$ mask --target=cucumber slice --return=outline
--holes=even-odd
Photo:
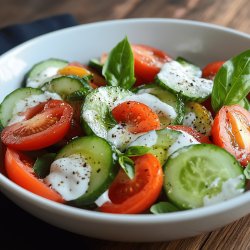
[[[92,89],[88,83],[83,79],[76,76],[70,75],[68,76],[60,76],[49,81],[43,84],[41,88],[42,90],[51,92],[59,94],[64,100],[69,96],[79,91],[88,93]]]
[[[178,62],[192,75],[197,77],[201,77],[202,76],[202,72],[200,68],[189,61],[185,59],[182,57],[177,57],[176,60]]]
[[[184,107],[184,103],[181,98],[177,95],[172,93],[165,89],[155,84],[149,84],[141,86],[134,91],[138,94],[147,93],[155,96],[158,98],[163,102],[169,105],[174,108],[175,112],[177,113],[177,117],[173,120],[171,120],[168,118],[164,120],[162,119],[164,118],[160,117],[161,125],[162,123],[164,128],[168,125],[173,124],[182,124],[183,119],[185,111]]]
[[[0,106],[0,126],[2,129],[7,126],[14,114],[13,113],[17,103],[21,100],[26,100],[24,99],[28,98],[33,95],[40,95],[44,93],[42,90],[28,87],[24,88],[20,88],[15,90],[8,95],[7,95],[3,101]]]
[[[211,113],[202,105],[198,103],[194,102],[190,102],[186,104],[185,109],[186,109],[185,114],[183,121],[183,125],[191,127],[197,131],[207,136],[210,136],[211,132],[212,122],[213,124],[213,119]]]
[[[59,59],[54,58],[50,58],[52,59],[45,60],[38,63],[34,65],[28,73],[27,73],[25,81],[27,87],[31,87],[35,88],[39,87],[49,78],[56,75],[58,70],[61,68],[65,67],[68,63],[67,61]]]
[[[105,191],[113,180],[117,172],[118,168],[116,167],[116,163],[114,157],[115,154],[110,145],[107,141],[99,137],[95,136],[87,136],[85,137],[81,137],[73,140],[67,145],[57,154],[56,159],[64,158],[69,157],[73,155],[79,155],[84,158],[84,160],[91,168],[91,173],[89,185],[87,192],[78,198],[68,203],[77,206],[82,206],[86,205],[93,204],[96,199]]]
[[[187,146],[178,150],[170,156],[164,166],[164,189],[169,199],[175,204],[182,209],[189,209],[201,207],[205,205],[210,205],[225,200],[229,199],[244,192],[246,183],[245,177],[243,173],[243,169],[235,158],[225,150],[217,146],[210,144],[199,144],[195,145]]]
[[[149,152],[147,153],[150,153],[156,156],[162,165],[163,165],[169,156],[168,150],[170,147],[172,145],[177,141],[182,132],[166,128],[166,129],[159,130],[155,131],[151,131],[146,134],[139,137],[133,142],[128,146],[128,150],[130,146],[144,146],[149,147],[151,148]]]
[[[161,86],[174,93],[180,94],[185,100],[191,100],[200,102],[205,100],[212,93],[213,81],[202,78],[196,77],[191,74],[179,63],[175,61],[170,61],[172,62],[165,63],[161,70],[157,75],[156,80]]]
[[[98,136],[106,139],[109,130],[115,125],[112,119],[111,111],[113,106],[115,102],[120,100],[127,96],[132,95],[131,91],[120,88],[120,87],[109,86],[107,87],[101,87],[93,91],[87,95],[81,112],[81,118],[84,129],[87,134],[95,134]]]
[[[94,69],[100,74],[102,74],[103,63],[102,65],[98,59],[91,59],[89,62],[88,66]]]

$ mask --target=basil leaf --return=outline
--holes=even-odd
[[[34,171],[36,175],[40,178],[44,178],[48,175],[50,171],[50,167],[56,156],[56,154],[54,153],[48,153],[43,155],[39,157],[38,157],[33,166]]]
[[[119,161],[120,166],[121,166],[130,179],[133,179],[135,174],[134,169],[134,164],[133,160],[132,160],[126,156],[120,156],[118,161]]]
[[[245,167],[244,172],[244,174],[247,180],[248,178],[250,181],[250,163]]]
[[[107,81],[108,85],[115,86],[119,86],[125,89],[130,89],[133,85],[135,81],[134,72],[134,62],[133,53],[130,45],[128,41],[127,37],[115,46],[109,54],[108,58],[103,66],[102,73],[103,75]]]
[[[133,146],[129,147],[125,153],[125,155],[130,156],[138,156],[143,155],[150,151],[150,148],[145,146]]]
[[[150,211],[151,213],[156,214],[166,213],[179,211],[179,210],[176,206],[169,202],[160,202],[151,206]]]
[[[250,90],[250,50],[248,50],[236,56],[229,60],[225,63],[223,65],[218,72],[215,77],[214,82],[211,99],[212,99],[212,106],[215,111],[217,111],[224,105],[228,105],[235,104],[239,103],[242,99],[246,97]]]

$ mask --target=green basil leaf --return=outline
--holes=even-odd
[[[150,211],[151,213],[156,214],[166,213],[179,211],[179,210],[176,206],[169,202],[160,202],[158,203],[157,203],[151,206]]]
[[[150,148],[145,146],[132,146],[130,147],[126,150],[125,155],[130,156],[138,156],[143,155],[149,152],[150,150]]]
[[[242,99],[246,97],[250,90],[250,50],[247,50],[229,60],[225,63],[223,65],[218,72],[215,77],[214,82],[211,99],[213,110],[217,111],[224,105],[230,105],[239,103]]]
[[[126,36],[126,38],[116,45],[109,54],[108,58],[103,66],[102,73],[105,78],[107,81],[108,85],[115,86],[119,86],[125,89],[130,89],[133,85],[135,81],[134,72],[134,59],[132,50],[127,38]]]
[[[133,179],[135,174],[134,168],[134,164],[133,160],[132,160],[126,156],[120,156],[118,161],[119,161],[120,166],[121,166],[130,179]]]
[[[44,178],[48,175],[50,171],[50,167],[56,156],[56,154],[54,153],[48,153],[43,155],[39,157],[38,157],[33,166],[34,171],[36,175],[40,178]]]
[[[250,181],[250,163],[245,167],[244,172],[244,174],[247,180],[248,178]]]

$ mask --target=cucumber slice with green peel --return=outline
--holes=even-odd
[[[79,155],[91,168],[91,172],[89,184],[87,191],[82,195],[78,198],[68,203],[76,206],[81,206],[93,204],[98,197],[105,191],[113,180],[117,173],[118,169],[116,165],[116,160],[115,153],[112,149],[111,145],[105,140],[99,137],[95,136],[88,136],[84,137],[80,137],[73,140],[67,145],[57,154],[56,159],[65,158],[69,157],[73,155]]]
[[[42,90],[51,92],[59,94],[64,100],[69,96],[78,91],[86,92],[86,93],[91,90],[92,90],[92,87],[83,79],[79,77],[71,75],[67,76],[60,76],[53,79],[43,84],[41,88]]]
[[[196,145],[186,146],[174,152],[168,159],[164,166],[164,188],[169,200],[182,209],[191,209],[214,204],[234,197],[244,192],[246,184],[245,177],[243,173],[243,169],[237,160],[229,153],[225,150],[217,146],[210,144],[198,144]]]
[[[178,62],[192,75],[197,77],[201,77],[202,76],[202,72],[200,68],[199,67],[195,65],[191,62],[182,57],[177,57],[176,60]]]
[[[208,98],[212,93],[213,81],[207,79],[201,78],[194,76],[179,63],[175,61],[171,61],[164,64],[161,70],[157,75],[156,80],[160,85],[173,93],[178,94],[186,100],[201,102]]]
[[[155,84],[148,84],[139,87],[134,91],[138,94],[147,93],[156,96],[158,99],[174,108],[175,112],[177,113],[177,117],[173,120],[172,120],[168,118],[163,119],[163,117],[159,117],[161,122],[164,126],[161,127],[166,127],[167,125],[174,124],[182,124],[183,119],[185,111],[184,104],[184,103],[181,98],[177,95],[172,93],[165,89]]]
[[[202,105],[196,102],[187,102],[185,108],[185,113],[183,121],[183,125],[190,127],[191,127],[200,133],[210,137],[212,124],[213,123],[213,119],[211,113]]]
[[[169,152],[168,151],[171,145],[173,145],[178,139],[182,132],[165,128],[167,129],[163,129],[155,131],[151,131],[139,137],[133,142],[128,146],[128,148],[132,146],[143,146],[150,147],[150,150],[147,152],[156,156],[162,165],[163,165],[169,156]]]
[[[54,58],[50,58],[50,59],[42,61],[34,65],[26,75],[25,80],[26,86],[35,88],[39,87],[49,78],[56,75],[58,70],[68,65],[68,62],[64,60]]]
[[[85,101],[82,107],[81,114],[81,118],[84,129],[87,134],[95,134],[98,136],[106,139],[109,130],[115,125],[111,115],[111,111],[113,107],[115,102],[120,100],[134,93],[119,87],[109,86],[107,87],[101,87],[93,91],[86,96]]]
[[[98,59],[91,59],[89,62],[88,66],[94,69],[99,73],[102,74],[103,63],[102,65]]]
[[[33,95],[40,95],[44,93],[42,90],[34,88],[28,87],[24,88],[20,88],[15,90],[5,97],[3,101],[0,106],[0,127],[2,127],[2,129],[7,126],[10,121],[15,114],[13,114],[14,110],[19,102],[19,101],[24,100],[27,98],[28,98]]]

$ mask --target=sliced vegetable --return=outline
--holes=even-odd
[[[192,75],[197,77],[201,77],[202,73],[201,69],[200,68],[189,61],[182,57],[177,57],[176,60],[178,62],[188,71],[188,73]]]
[[[176,206],[169,202],[160,202],[158,203],[157,203],[152,206],[151,205],[150,211],[151,213],[156,214],[166,213],[179,211],[180,209],[176,207]]]
[[[54,160],[56,156],[56,154],[54,153],[48,153],[43,155],[39,157],[38,156],[33,166],[33,169],[37,177],[38,176],[40,178],[44,178],[49,174],[50,170],[50,166],[51,164]]]
[[[32,160],[23,154],[14,150],[7,148],[5,156],[5,167],[8,177],[14,182],[18,185],[33,193],[56,202],[64,203],[65,202],[60,195],[53,190],[45,184],[42,180],[37,177],[36,176],[32,167],[33,163]]]
[[[217,62],[213,62],[208,64],[203,68],[202,73],[202,77],[204,78],[213,80],[215,76],[219,70],[225,62],[226,61],[215,61]]]
[[[114,181],[109,188],[109,197],[112,202],[106,202],[98,209],[103,212],[110,213],[133,214],[142,212],[149,208],[155,201],[158,197],[160,193],[162,188],[163,178],[163,174],[161,166],[157,158],[150,154],[145,155],[136,157],[133,158],[135,166],[135,177],[131,180],[123,170],[121,169],[116,177]]]
[[[37,113],[32,112],[32,116],[21,122],[18,122],[5,128],[2,132],[1,137],[2,142],[9,147],[18,150],[32,150],[41,149],[54,144],[62,139],[70,128],[70,123],[72,118],[73,112],[72,107],[68,104],[62,101],[56,100],[51,100],[47,102],[42,104],[43,109],[39,108]],[[25,111],[29,113],[29,110]]]
[[[69,65],[65,66],[65,67],[58,70],[58,74],[66,76],[72,75],[80,77],[80,78],[86,76],[91,75],[91,72],[90,72],[86,69],[83,67],[72,65]]]
[[[246,183],[242,168],[235,158],[225,150],[212,144],[196,144],[179,149],[171,155],[164,166],[164,188],[169,199],[172,202],[181,209],[191,209],[214,204],[234,197],[244,192]]]
[[[229,106],[225,106],[220,109],[215,118],[212,128],[212,132],[213,142],[217,145],[225,149],[233,155],[234,155],[243,166],[245,166],[249,163],[250,159],[250,113],[246,110],[238,105],[233,105]]]

